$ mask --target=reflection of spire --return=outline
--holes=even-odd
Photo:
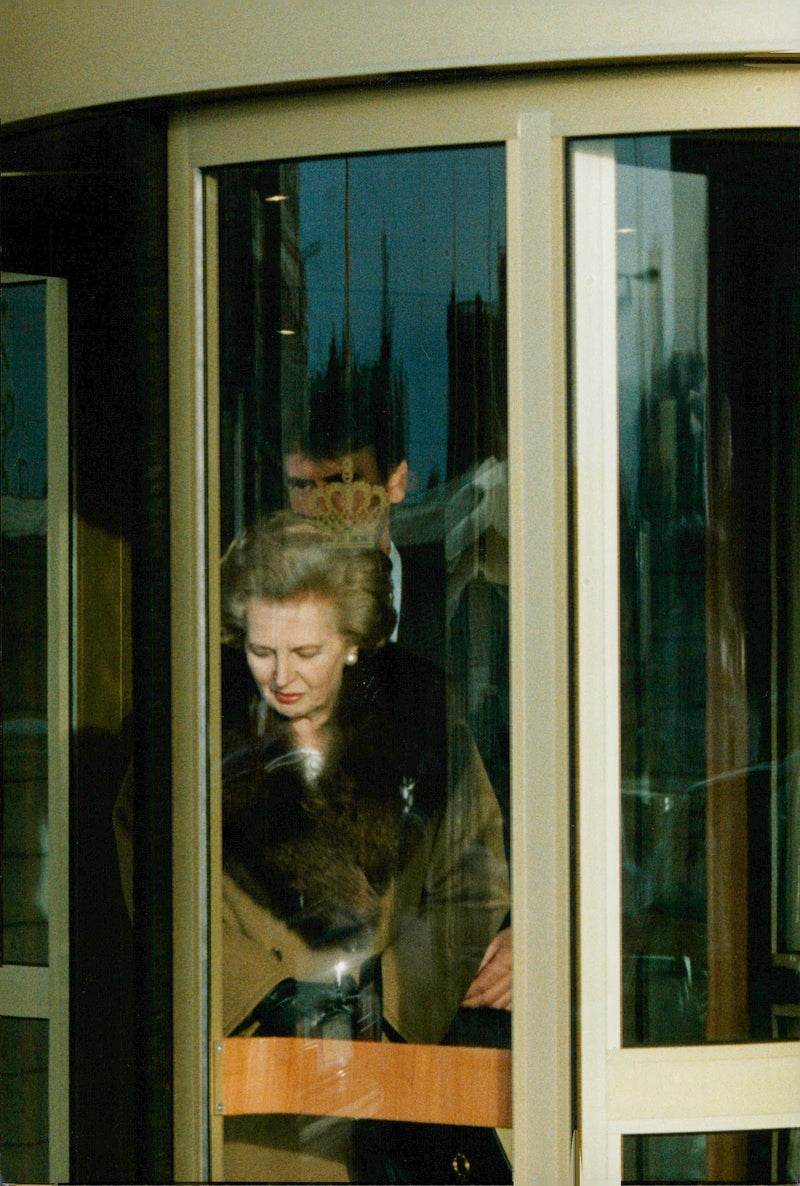
[[[382,343],[389,340],[390,336],[389,291],[388,241],[385,229],[383,229],[381,237],[382,283]]]
[[[349,387],[352,369],[351,313],[350,304],[350,181],[349,158],[345,158],[344,233],[344,293],[345,309],[342,369],[344,382]]]
[[[402,364],[394,360],[393,321],[388,233],[385,228],[380,232],[381,304],[378,341],[372,349],[359,318],[358,292],[354,325],[351,304],[352,249],[354,245],[358,257],[360,239],[351,240],[350,211],[351,206],[349,161],[344,159],[343,227],[344,281],[342,324],[331,326],[326,366],[309,375],[306,414],[297,417],[299,424],[302,420],[309,449],[318,456],[337,456],[369,444],[375,445],[381,469],[393,467],[405,456],[408,434],[407,383]]]
[[[656,379],[663,371],[666,349],[664,319],[664,304],[661,265],[661,243],[657,236],[651,247],[649,264],[644,279],[652,282],[651,293],[652,323],[651,356],[651,387],[655,387]],[[662,392],[656,392],[658,397]]]
[[[389,268],[387,235],[384,228],[381,237],[382,286],[381,329],[378,358],[376,365],[376,375],[378,382],[383,384],[388,394],[391,376],[391,354],[392,346],[391,315],[389,296]]]
[[[380,338],[376,360],[369,369],[369,385],[372,417],[376,426],[375,432],[376,440],[380,435],[384,439],[386,463],[392,465],[405,454],[407,438],[407,394],[405,378],[402,367],[393,364],[393,322],[390,287],[388,237],[384,228],[381,235],[381,263],[382,273],[381,296],[381,321]]]
[[[447,314],[448,372],[449,411],[448,426],[447,480],[458,477],[489,456],[504,460],[507,447],[507,427],[505,401],[507,375],[506,366],[505,252],[499,248],[497,264],[498,302],[486,301],[478,291],[473,298],[459,300],[453,285]]]

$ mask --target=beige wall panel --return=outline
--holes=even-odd
[[[608,1072],[611,1102],[608,1117],[611,1129],[621,1133],[734,1130],[796,1128],[800,1122],[800,1102],[797,1089],[800,1073],[798,1043],[758,1043],[689,1048],[631,1049],[609,1053]],[[691,1112],[686,1106],[691,1099]]]
[[[505,66],[697,54],[800,53],[800,6],[791,0],[663,0],[658,5],[649,0],[498,0],[411,0],[400,6],[392,0],[336,0],[242,0],[233,7],[214,0],[140,0],[119,4],[101,0],[5,0],[0,11],[0,119],[7,121],[130,99],[410,71],[486,65]]]

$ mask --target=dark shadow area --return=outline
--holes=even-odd
[[[79,731],[72,737],[70,866],[71,1180],[79,1182],[172,1181],[171,882],[169,616],[166,122],[160,115],[75,117],[59,125],[6,131],[3,138],[2,241],[3,271],[66,277],[69,285],[70,463],[73,515],[86,536],[76,535],[71,629],[90,641],[91,665],[107,646],[109,671],[118,670],[122,722],[118,734],[94,727],[78,706]],[[131,925],[121,890],[111,820],[112,807],[131,756],[135,753],[136,921]],[[131,547],[132,592],[129,627],[124,607],[113,610],[117,635],[106,638],[107,621],[93,598],[105,606],[101,571],[82,539],[118,539]],[[75,675],[79,691],[88,680],[86,696],[98,695],[80,647]],[[129,629],[132,633],[132,696],[125,686]],[[132,698],[132,720],[124,711]]]

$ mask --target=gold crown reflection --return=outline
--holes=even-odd
[[[391,506],[385,488],[353,477],[352,464],[347,460],[342,470],[342,479],[303,491],[295,504],[300,513],[318,522],[338,543],[353,547],[375,547],[378,543]]]

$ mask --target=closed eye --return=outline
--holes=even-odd
[[[318,647],[304,647],[302,648],[298,648],[295,652],[300,658],[307,659],[313,658],[320,654],[322,648]]]
[[[247,649],[249,653],[256,657],[264,658],[268,657],[274,653],[271,649],[248,643],[247,645]]]

